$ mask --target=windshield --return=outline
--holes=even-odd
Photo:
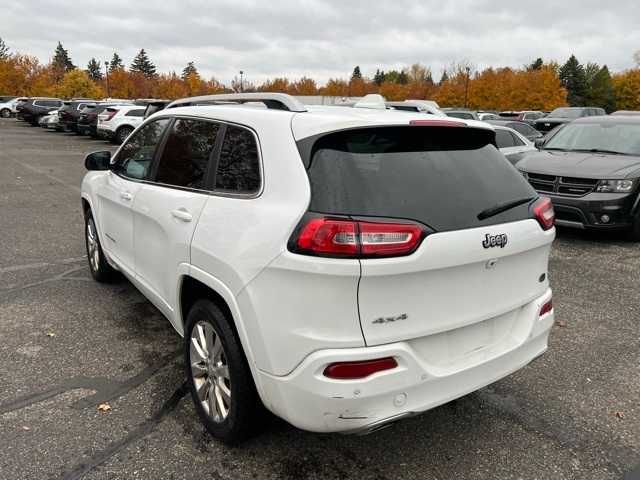
[[[547,118],[577,118],[581,117],[582,110],[578,109],[570,108],[559,108],[554,110],[549,114]]]
[[[595,150],[608,151],[631,155],[640,155],[640,124],[620,123],[600,123],[575,123],[567,125],[548,141],[543,149],[550,149],[588,151]]]
[[[316,140],[309,154],[310,165],[308,171],[312,194],[309,210],[318,213],[405,219],[416,220],[438,231],[448,231],[513,221],[529,218],[528,205],[524,204],[504,212],[479,219],[478,212],[512,201],[536,196],[527,182],[494,147],[494,131],[481,129],[442,127],[383,127],[354,129],[328,134]]]

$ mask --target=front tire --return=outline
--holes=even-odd
[[[196,411],[207,430],[216,438],[228,444],[236,444],[251,436],[263,412],[248,364],[239,341],[230,323],[232,321],[212,302],[206,299],[197,301],[189,311],[184,334],[184,350],[187,380]]]
[[[0,111],[0,117],[3,118],[10,118],[11,116],[11,110],[6,108],[1,110]]]
[[[89,212],[85,218],[85,241],[88,260],[91,274],[94,279],[101,283],[107,283],[113,281],[117,273],[115,269],[108,264],[101,247],[99,238],[93,217]]]

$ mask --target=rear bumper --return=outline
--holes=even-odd
[[[101,137],[101,138],[112,139],[116,133],[110,129],[109,128],[98,125],[96,129],[97,135]]]
[[[301,429],[320,432],[366,433],[403,418],[414,415],[460,397],[496,381],[518,370],[546,351],[549,333],[554,321],[554,311],[538,318],[539,309],[552,297],[548,289],[545,294],[520,308],[513,331],[498,343],[470,353],[452,363],[435,365],[419,352],[414,341],[399,342],[380,346],[316,351],[310,355],[289,375],[279,377],[259,372],[260,389],[265,405],[275,413]],[[398,367],[358,380],[334,380],[323,376],[324,368],[331,362],[373,359],[392,356],[397,360]]]
[[[540,193],[551,198],[556,212],[556,224],[560,226],[583,229],[612,230],[629,228],[633,223],[638,193],[625,194],[599,193],[595,192],[578,198],[559,196],[544,192]],[[609,217],[608,221],[603,221],[603,215]]]

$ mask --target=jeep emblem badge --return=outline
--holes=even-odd
[[[504,248],[508,241],[507,235],[503,234],[493,235],[487,234],[484,240],[481,245],[486,249],[495,247],[499,246],[500,248]]]

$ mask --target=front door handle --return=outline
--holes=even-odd
[[[192,216],[186,209],[182,208],[178,209],[175,209],[170,212],[172,216],[176,218],[185,222],[191,222],[192,220]]]
[[[131,193],[127,192],[121,192],[120,195],[121,199],[125,200],[126,201],[131,201],[132,199],[133,198]]]

